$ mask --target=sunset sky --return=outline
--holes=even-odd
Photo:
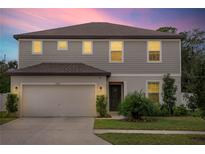
[[[53,28],[72,25],[77,24],[89,22],[109,22],[122,24],[151,29],[155,30],[160,27],[165,26],[172,26],[178,28],[178,31],[186,31],[190,30],[194,28],[199,28],[205,30],[205,9],[1,9],[0,7],[0,61],[6,53],[7,60],[17,59],[18,55],[18,51],[17,42],[13,37],[14,33],[15,34],[34,31]]]

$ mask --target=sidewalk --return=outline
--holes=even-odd
[[[97,134],[112,133],[129,133],[144,134],[205,134],[205,131],[176,131],[172,130],[174,131],[170,130],[128,130],[112,129],[94,129],[94,133]]]

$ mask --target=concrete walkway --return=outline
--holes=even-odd
[[[125,130],[109,129],[95,129],[94,132],[96,134],[112,133],[129,133],[144,134],[204,134],[205,136],[205,131],[180,131],[164,130]]]
[[[72,117],[74,118],[68,117],[70,118],[21,118],[2,125],[0,125],[0,144],[6,145],[10,145],[10,144],[14,145],[18,144],[19,145],[28,145],[26,144],[33,145],[56,145],[54,144],[61,145],[92,145],[97,144],[95,145],[110,144],[93,134],[93,130],[94,118]]]

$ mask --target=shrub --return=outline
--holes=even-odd
[[[187,107],[192,110],[193,113],[197,108],[197,106],[195,98],[192,94],[188,93],[185,93],[184,95],[187,102]]]
[[[173,110],[176,102],[176,98],[175,94],[176,96],[177,86],[175,84],[175,79],[169,76],[171,75],[169,74],[165,75],[164,75],[163,79],[163,83],[162,87],[163,91],[162,93],[163,101],[167,106],[169,111],[172,116],[173,114],[174,111]]]
[[[11,93],[7,95],[6,108],[9,114],[10,113],[14,113],[18,111],[18,98],[16,94],[11,94]]]
[[[170,116],[170,113],[167,105],[166,104],[162,104],[161,106],[160,104],[160,114],[159,112],[160,116]]]
[[[135,91],[135,92],[128,94],[125,98],[121,103],[119,107],[119,114],[123,115],[129,119],[129,120],[133,120],[142,119],[142,116],[150,116],[154,114],[155,107],[153,102],[144,96],[144,93]]]
[[[193,112],[194,111],[190,112],[190,114],[191,116],[196,117],[201,117],[202,115],[202,111],[199,109],[197,109]]]
[[[99,95],[97,96],[96,105],[97,111],[100,117],[107,117],[108,116],[107,111],[107,98],[103,95]]]
[[[160,108],[161,110],[161,105],[158,103],[154,102],[153,105],[153,112],[149,115],[152,116],[161,116],[161,112]]]
[[[184,116],[188,115],[188,111],[186,107],[182,104],[181,105],[174,108],[174,115],[177,116]]]

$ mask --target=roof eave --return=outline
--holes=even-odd
[[[14,37],[16,40],[21,39],[180,39],[184,38],[180,35],[163,35],[165,36],[157,35],[145,35],[131,36],[127,35],[119,36],[121,35],[116,36],[112,35],[103,36],[97,35],[99,36],[89,35],[81,35],[77,36],[67,35],[23,35],[19,34],[21,35],[14,35]]]
[[[45,72],[46,73],[40,72],[17,72],[13,71],[15,72],[8,72],[6,73],[10,76],[105,76],[109,77],[111,74],[110,72],[94,73],[65,73]]]

